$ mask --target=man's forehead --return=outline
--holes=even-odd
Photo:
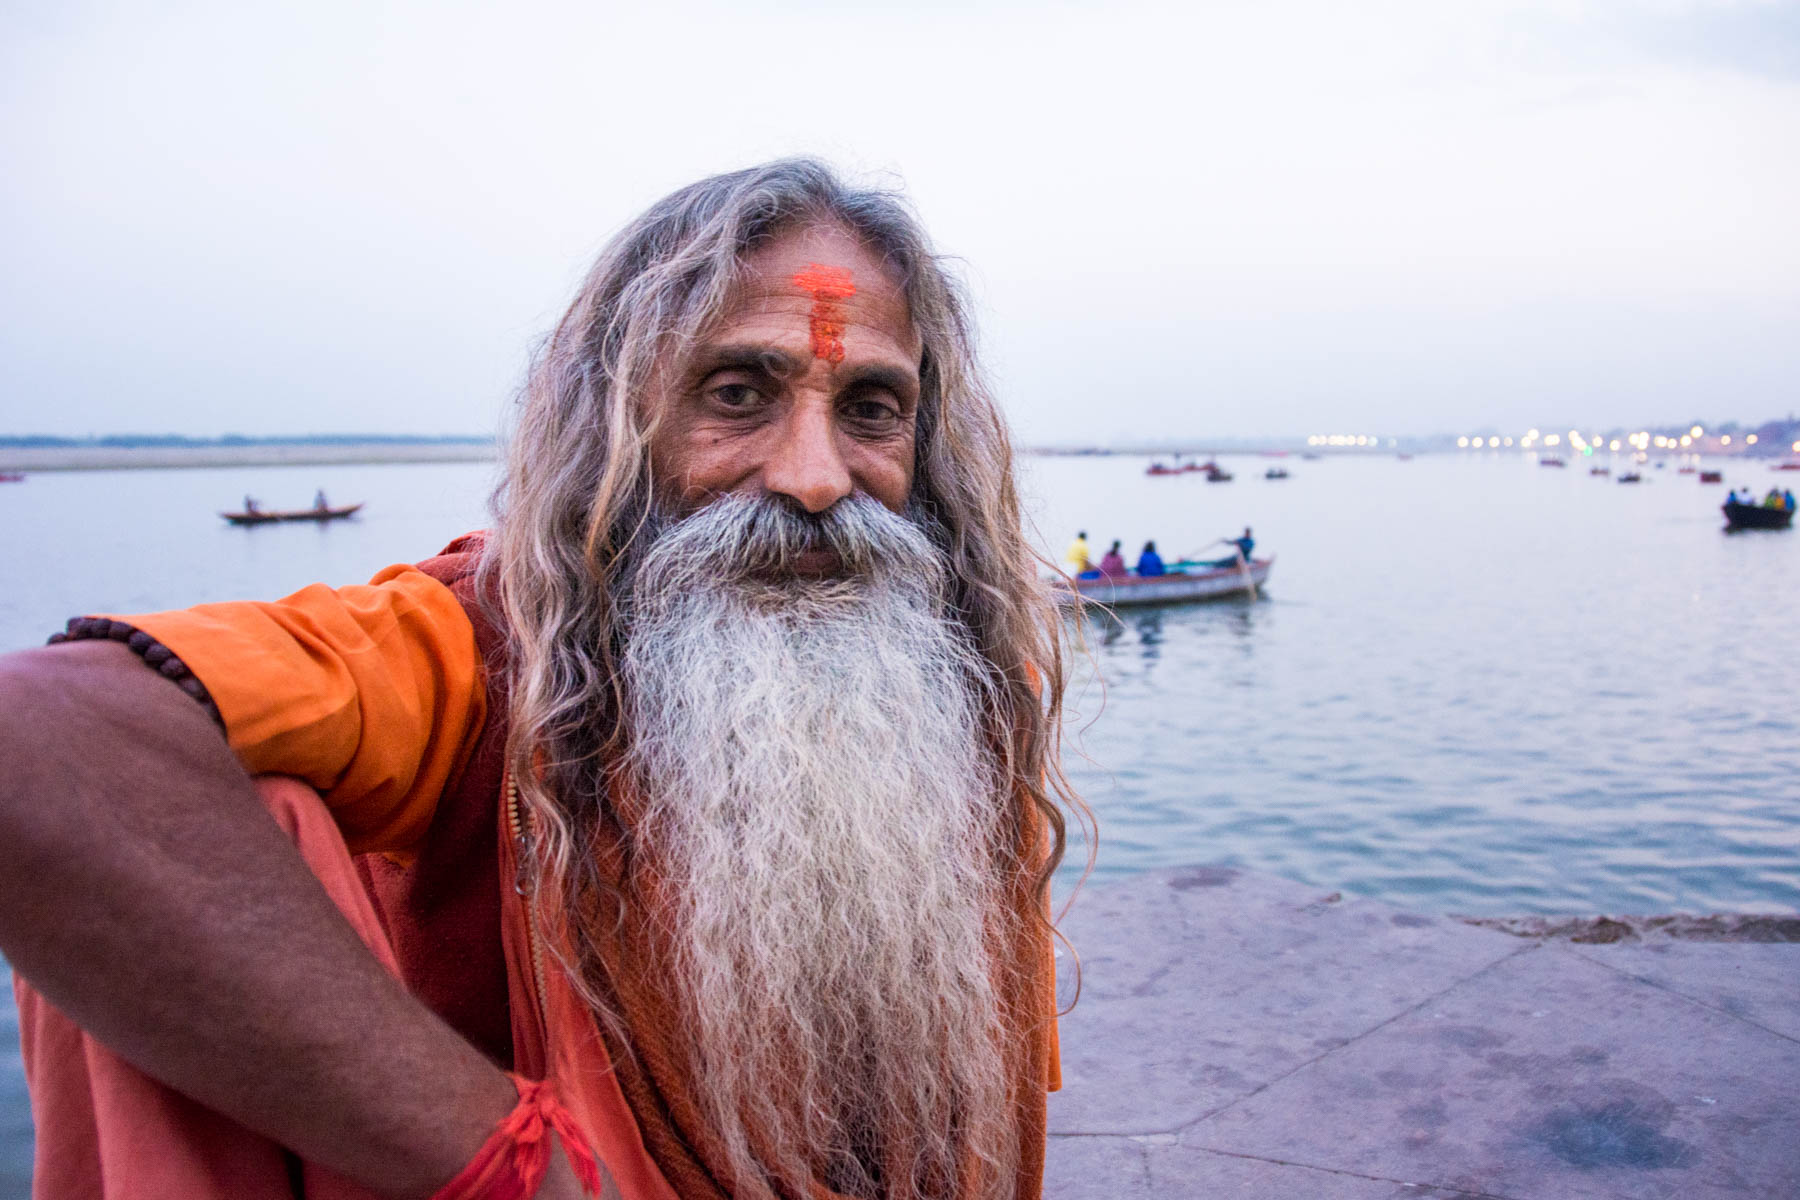
[[[743,271],[715,324],[702,338],[709,343],[755,341],[769,322],[801,322],[787,331],[810,342],[811,355],[834,364],[843,361],[848,345],[853,355],[856,335],[877,334],[910,357],[923,351],[903,284],[881,255],[852,234],[833,225],[798,228],[748,252],[743,259]],[[769,366],[804,366],[802,362],[784,363],[772,360]]]
[[[811,225],[794,228],[749,251],[743,258],[739,294],[779,295],[809,303],[823,294],[838,300],[866,299],[905,304],[904,290],[896,272],[889,267],[881,254],[852,233],[837,225]]]

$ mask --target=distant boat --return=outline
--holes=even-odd
[[[337,507],[319,507],[297,510],[251,510],[221,513],[222,518],[235,525],[246,526],[280,522],[311,521],[320,523],[350,517],[363,507],[362,502],[352,505]]]
[[[1396,458],[1400,461],[1409,461],[1413,459],[1413,454],[1402,452],[1396,455]]]
[[[1610,475],[1610,468],[1603,466],[1591,467],[1589,473],[1593,476],[1606,476]]]
[[[1729,529],[1785,529],[1791,527],[1793,511],[1786,508],[1773,508],[1760,505],[1744,505],[1729,500],[1721,507]]]
[[[1171,476],[1199,472],[1209,468],[1193,462],[1182,462],[1182,454],[1175,454],[1172,462],[1167,464],[1154,461],[1147,467],[1146,474],[1152,476]]]
[[[1282,480],[1290,477],[1289,473],[1284,467],[1271,467],[1265,471],[1264,478],[1268,480]]]
[[[1788,461],[1773,466],[1772,469],[1778,471],[1800,471],[1800,461]]]
[[[1616,481],[1621,484],[1635,484],[1642,482],[1642,475],[1634,470],[1620,475]]]
[[[1553,456],[1540,458],[1539,465],[1543,467],[1553,467],[1560,468],[1565,467],[1565,463],[1561,458]]]
[[[1678,469],[1678,474],[1695,474],[1697,469],[1693,466],[1689,465],[1687,466],[1683,466]]]
[[[1702,470],[1699,474],[1699,482],[1703,484],[1710,483],[1718,483],[1722,482],[1723,476],[1722,471],[1718,471]]]
[[[1221,468],[1215,461],[1211,460],[1197,468],[1205,472],[1207,482],[1212,483],[1230,482],[1234,478],[1232,474]]]
[[[23,482],[26,477],[23,473],[0,473],[0,483],[11,482]]]
[[[1113,578],[1075,579],[1073,589],[1084,601],[1115,607],[1199,601],[1252,592],[1266,581],[1275,558],[1253,559],[1245,566],[1216,567],[1208,563],[1173,563],[1166,575],[1142,577],[1133,574]],[[1058,579],[1059,599],[1072,603],[1069,583]]]

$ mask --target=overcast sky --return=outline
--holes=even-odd
[[[1800,4],[1736,1],[1253,0],[1247,3],[621,5],[530,0],[503,5],[0,2],[0,432],[491,432],[529,353],[603,239],[657,196],[702,175],[800,151],[906,187],[942,250],[960,257],[979,303],[988,357],[1016,430],[1029,443],[1350,431],[1396,433],[1768,417],[1800,409]]]

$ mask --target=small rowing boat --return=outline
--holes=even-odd
[[[347,518],[359,511],[363,504],[357,504],[335,507],[317,507],[299,510],[265,510],[261,509],[221,513],[222,518],[235,525],[247,526],[281,522],[310,521],[321,523],[333,520]]]
[[[1711,483],[1720,483],[1723,479],[1723,471],[1701,470],[1698,477],[1700,483],[1704,484]]]
[[[1247,564],[1218,567],[1208,563],[1182,562],[1171,565],[1166,575],[1142,577],[1134,574],[1117,577],[1078,578],[1073,581],[1073,590],[1065,579],[1057,580],[1060,601],[1071,602],[1076,591],[1085,602],[1113,607],[1192,602],[1252,593],[1265,582],[1274,561],[1272,557],[1267,559],[1253,559]]]
[[[1721,506],[1729,529],[1785,529],[1791,527],[1793,511],[1784,507],[1777,508],[1760,505],[1745,505],[1729,501]]]
[[[26,477],[23,473],[4,472],[0,472],[0,483],[13,482],[23,482]]]

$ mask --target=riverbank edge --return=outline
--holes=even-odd
[[[1456,917],[1467,924],[1537,941],[1562,941],[1589,945],[1640,942],[1682,941],[1740,943],[1800,943],[1800,914],[1715,913],[1570,917]]]
[[[499,447],[496,442],[406,443],[346,443],[120,447],[0,447],[0,472],[61,472],[65,471],[339,465],[379,465],[452,462],[488,462],[498,458]]]

